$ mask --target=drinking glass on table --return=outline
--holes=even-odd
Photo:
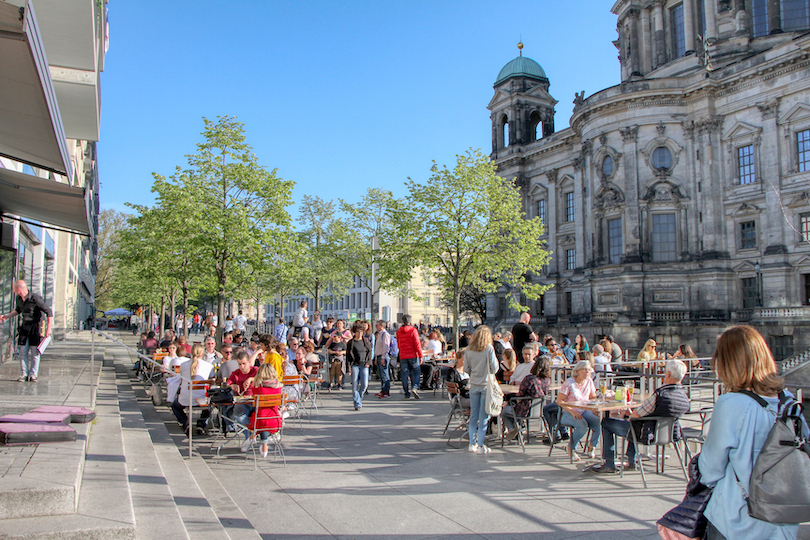
[[[600,390],[602,397],[602,402],[606,404],[606,395],[608,386],[607,381],[608,380],[604,377],[600,379]]]
[[[633,398],[634,390],[634,385],[635,387],[634,381],[630,380],[626,382],[626,400],[628,403],[632,402]]]

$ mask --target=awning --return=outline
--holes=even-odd
[[[23,10],[5,2],[0,2],[0,155],[38,167],[69,176],[72,174],[66,140],[48,64],[32,6],[29,2]]]
[[[47,179],[6,169],[0,168],[0,212],[40,221],[84,234],[90,235],[89,216],[89,207],[84,189],[71,186]]]

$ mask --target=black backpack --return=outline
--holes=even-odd
[[[810,446],[803,430],[804,422],[802,404],[788,396],[782,390],[779,394],[779,407],[777,417],[757,458],[752,471],[748,494],[741,485],[747,503],[749,516],[772,523],[794,524],[810,521]],[[762,407],[767,407],[768,403],[758,395],[749,391],[740,391],[759,403]]]

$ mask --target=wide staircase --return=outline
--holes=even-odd
[[[148,539],[161,538],[184,539],[256,539],[260,536],[201,458],[196,455],[189,459],[183,454],[140,384],[131,377],[132,356],[124,347],[97,337],[95,343],[95,374],[98,384],[95,407],[96,419],[89,424],[72,424],[78,435],[76,443],[56,443],[27,446],[0,446],[0,539]],[[12,386],[11,390],[24,389],[13,400],[0,398],[0,410],[3,414],[21,412],[41,404],[90,406],[90,335],[84,332],[67,341],[54,343],[45,355],[50,358],[58,354],[65,358],[65,363],[48,375],[41,372],[38,386]],[[12,362],[0,366],[0,387],[18,376],[19,367]],[[62,383],[47,383],[60,376],[66,380]],[[115,336],[126,341],[126,335]],[[48,361],[43,366],[56,364]]]

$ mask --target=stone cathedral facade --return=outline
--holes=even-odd
[[[621,83],[587,97],[577,93],[568,128],[555,130],[553,117],[558,102],[550,94],[550,82],[540,64],[521,55],[505,65],[497,77],[491,102],[492,156],[502,176],[514,179],[521,188],[528,216],[540,216],[546,227],[545,243],[554,254],[546,273],[532,279],[555,285],[540,301],[530,302],[534,324],[558,334],[584,334],[591,342],[602,334],[613,334],[625,347],[636,350],[651,336],[666,350],[688,342],[700,355],[711,355],[717,335],[730,325],[743,322],[759,327],[779,359],[810,348],[810,91],[810,0],[618,0],[611,9],[616,16]],[[517,315],[509,310],[505,297],[520,291],[503,291],[488,298],[489,323],[509,327]]]

